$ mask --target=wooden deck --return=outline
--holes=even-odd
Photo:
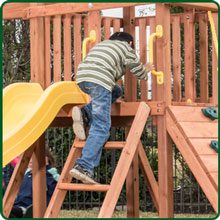
[[[218,140],[218,120],[213,121],[203,115],[201,111],[201,107],[181,106],[170,106],[166,113],[166,117],[167,129],[169,134],[178,148],[198,182],[212,205],[216,212],[218,211],[218,155],[209,145],[212,140]]]

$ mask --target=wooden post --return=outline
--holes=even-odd
[[[186,100],[190,99],[195,102],[195,66],[194,68],[195,60],[195,34],[194,11],[192,10],[190,11],[186,11],[184,14],[184,63],[185,87],[185,98]]]
[[[62,16],[58,15],[53,18],[53,42],[54,52],[53,50],[54,60],[53,58],[54,62],[53,64],[54,72],[53,81],[56,82],[62,81],[61,80],[61,17]]]
[[[74,38],[74,78],[76,78],[77,70],[78,66],[80,63],[82,59],[82,47],[81,32],[82,24],[81,26],[82,20],[82,19],[81,15],[74,15],[73,21],[74,27],[74,32],[73,30]]]
[[[71,52],[72,48],[71,39],[71,17],[70,15],[66,15],[64,19],[64,32],[63,30],[64,38],[64,80],[66,80],[71,81],[72,63],[72,59]]]
[[[88,15],[87,25],[88,25],[87,29],[88,33],[87,31],[87,36],[84,37],[88,37],[89,34],[91,30],[95,30],[96,34],[96,40],[95,44],[91,43],[88,46],[87,53],[89,50],[89,49],[97,43],[101,41],[101,16],[99,11],[91,11],[93,12],[89,12]]]
[[[200,14],[199,17],[199,36],[200,36],[199,40],[200,48],[200,102],[205,103],[207,103],[209,99],[208,82],[208,27],[207,14]]]
[[[137,99],[137,81],[134,75],[132,74],[128,71],[125,75],[125,100],[128,101],[136,101]],[[134,19],[135,15],[134,11],[134,7],[126,7],[124,8],[123,9],[123,17],[124,31],[132,35],[134,39],[134,43],[135,41],[135,28]]]
[[[51,17],[45,17],[45,87],[48,88],[46,87],[50,86],[51,82],[51,44],[50,27]]]
[[[158,116],[157,122],[158,124],[158,156],[159,186],[159,218],[173,218],[173,179],[172,156],[172,146],[170,137],[168,135],[166,127],[166,115]],[[163,26],[163,37],[156,40],[157,64],[157,69],[164,72],[164,85],[157,85],[157,100],[164,101],[166,106],[171,104],[171,74],[170,68],[171,66],[170,46],[170,11],[169,7],[163,4],[159,3],[156,6],[156,24],[159,25],[159,24]]]
[[[138,164],[138,160],[137,151],[135,155],[131,166],[128,173],[126,180],[126,186],[127,208],[127,217],[130,218],[134,217],[138,218],[139,216],[139,185]],[[128,101],[136,101],[137,99],[137,81],[134,75],[132,74],[128,71],[125,75],[125,100]],[[134,7],[126,7],[124,8],[123,9],[123,15],[124,31],[131,34],[133,37],[135,43],[135,29],[134,20],[135,14]],[[128,127],[127,130],[127,134],[129,130],[129,128]]]
[[[212,55],[212,101],[213,105],[218,105],[218,61],[214,48],[214,44],[212,40],[212,46],[213,50]],[[215,27],[217,36],[218,36],[218,13],[213,13],[213,18],[215,23]]]
[[[109,39],[110,35],[111,20],[110,18],[104,18],[103,22],[104,30],[104,38],[105,40]]]
[[[146,19],[144,18],[139,20],[139,41],[140,55],[140,59],[143,64],[145,64],[147,59],[146,60],[147,55],[146,50]],[[140,83],[141,97],[141,101],[147,101],[148,99],[148,81],[144,80],[141,80]]]
[[[32,173],[33,183],[33,217],[36,218],[41,218],[43,217],[46,210],[46,173],[45,166],[46,168],[45,149],[45,140],[44,133],[35,144],[35,150],[32,157],[33,165]]]
[[[176,15],[178,16],[173,16],[172,25],[172,32],[173,50],[173,76],[174,80],[173,85],[174,83],[173,90],[173,100],[176,101],[180,102],[181,100],[181,51],[180,32],[180,16]]]
[[[44,22],[44,18],[34,18],[30,20],[30,32],[31,54],[31,81],[34,82],[40,83],[44,89],[46,85],[45,80],[45,36]],[[33,162],[33,206],[33,217],[38,218],[42,217],[46,208],[46,186],[44,183],[46,180],[46,170],[45,163],[42,159],[43,157],[45,161],[45,155],[44,148],[44,133],[36,142],[35,153],[34,151],[35,156]],[[37,6],[42,3],[36,3]],[[41,152],[39,147],[41,147]],[[42,185],[38,183],[42,183],[43,185]]]
[[[30,19],[30,42],[31,62],[30,60],[31,66],[31,82],[38,82],[43,87],[41,88],[45,88],[45,54],[44,27],[44,18],[32,18],[34,19]]]

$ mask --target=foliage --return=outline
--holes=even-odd
[[[6,20],[3,24],[3,52],[4,50],[3,57],[3,82],[4,86],[5,86],[13,82],[22,81],[30,81],[30,51],[29,28],[29,22],[21,20]]]

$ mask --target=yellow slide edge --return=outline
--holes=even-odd
[[[69,81],[55,83],[43,91],[40,85],[36,83],[17,83],[10,85],[4,89],[3,94],[3,166],[4,166],[31,146],[43,133],[48,127],[62,107],[67,104],[73,104],[77,105],[86,104],[88,101],[88,96],[82,92],[75,82]]]

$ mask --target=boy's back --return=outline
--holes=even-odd
[[[125,73],[125,67],[127,66],[137,77],[142,79],[146,79],[146,71],[142,64],[140,63],[138,58],[135,53],[135,52],[127,42],[116,40],[105,40],[98,44],[92,48],[83,62],[79,65],[77,75],[77,83],[84,81],[91,82],[95,83],[104,87],[108,90],[111,91],[115,84],[117,80],[121,78]]]

